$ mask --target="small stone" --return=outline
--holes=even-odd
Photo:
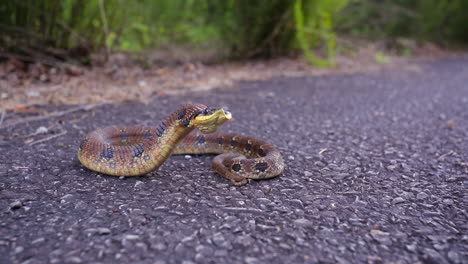
[[[417,194],[416,198],[419,200],[424,200],[429,197],[426,193],[422,192],[421,192]]]
[[[14,254],[18,254],[23,252],[24,251],[24,247],[20,246],[16,247],[14,250]]]
[[[195,248],[196,252],[197,252],[205,256],[211,256],[213,253],[213,249],[209,247],[202,245],[200,245]]]
[[[454,203],[455,202],[451,199],[450,199],[446,198],[448,199],[443,199],[442,203],[443,202],[445,205],[453,205]]]
[[[82,259],[76,256],[70,256],[72,257],[68,257],[66,260],[66,263],[81,263],[83,262]]]
[[[161,243],[157,243],[155,244],[151,247],[157,250],[162,251],[166,249],[167,248],[165,244]]]
[[[73,195],[71,194],[67,194],[63,196],[62,195],[61,199],[64,200],[72,199],[73,197]]]
[[[225,240],[224,236],[220,233],[215,233],[212,239],[212,240],[216,245],[221,246]]]
[[[79,76],[83,74],[83,70],[76,66],[71,65],[65,68],[67,74],[71,75],[72,76]]]
[[[28,91],[26,92],[27,96],[32,97],[38,97],[40,96],[40,92],[39,91],[31,90],[32,91]]]
[[[137,181],[134,186],[134,188],[139,188],[144,185],[144,182],[140,181]]]
[[[291,246],[285,243],[279,243],[279,246],[280,248],[288,250],[291,249]]]
[[[406,245],[406,249],[411,252],[415,252],[416,250],[416,245],[414,244],[409,244],[411,245]]]
[[[247,235],[243,235],[245,236],[240,236],[236,239],[236,243],[240,244],[244,246],[248,246],[252,245],[255,241],[252,237],[253,236]]]
[[[228,255],[228,254],[227,250],[221,249],[220,250],[216,250],[214,253],[214,256],[217,257],[224,257]]]
[[[10,204],[10,209],[17,210],[15,209],[20,209],[22,206],[22,202],[18,200],[15,201]]]
[[[448,258],[454,263],[459,264],[457,263],[462,263],[460,256],[456,251],[452,250],[451,249],[448,253]]]
[[[392,204],[397,204],[405,202],[405,199],[401,197],[397,197],[395,198],[394,198],[392,202],[394,203]]]
[[[301,200],[297,199],[293,199],[289,200],[289,203],[294,207],[304,208],[304,206]]]
[[[434,248],[440,251],[444,250],[448,248],[448,244],[438,243],[437,243],[433,245]]]
[[[245,257],[245,263],[250,264],[255,264],[260,263],[258,258],[252,257]]]
[[[41,126],[37,128],[35,134],[44,134],[48,132],[48,129],[46,127],[42,126]]]
[[[38,238],[32,241],[31,243],[33,244],[37,244],[45,242],[45,238],[43,237],[39,237],[41,238]]]
[[[101,228],[103,227],[99,228],[98,227],[97,231],[99,235],[106,235],[111,233],[110,229],[108,228]]]
[[[288,160],[295,160],[295,157],[291,155],[289,155],[288,158]]]
[[[143,80],[139,80],[141,81],[138,81],[138,86],[142,87],[146,87],[147,86],[147,82]]]
[[[374,229],[370,231],[371,236],[377,241],[382,243],[389,242],[390,233],[389,235],[389,233]]]
[[[455,127],[455,122],[452,120],[448,120],[447,123],[447,128],[452,129]]]
[[[304,171],[304,175],[307,177],[309,177],[313,176],[313,173],[309,171]]]
[[[185,155],[184,158],[187,159],[191,159],[192,158],[191,155]]]
[[[304,218],[302,218],[294,220],[294,224],[297,226],[302,227],[309,227],[313,226],[313,223],[310,221]]]
[[[139,239],[139,236],[137,235],[129,234],[125,236],[125,239],[130,240],[134,240]]]
[[[427,248],[423,250],[424,254],[425,254],[428,261],[428,262],[433,263],[447,263],[447,262],[443,256],[438,252],[436,250],[429,248]]]
[[[325,164],[324,163],[320,161],[316,161],[314,164],[315,166],[320,167],[324,167],[327,165]]]

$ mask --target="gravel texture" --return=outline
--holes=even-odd
[[[66,133],[53,139],[31,145],[29,138],[0,139],[0,263],[184,263],[441,263],[468,263],[468,57],[424,63],[411,71],[396,71],[380,73],[273,79],[268,81],[239,83],[234,89],[191,94],[184,97],[177,96],[155,97],[149,105],[133,103],[100,106],[92,109],[0,129],[0,135],[9,137],[34,133],[33,140]],[[170,159],[157,171],[143,177],[123,178],[100,175],[82,167],[76,157],[77,143],[85,133],[106,125],[153,125],[186,101],[200,102],[208,105],[229,107],[235,118],[221,130],[256,136],[277,145],[284,155],[288,168],[279,178],[251,182],[241,188],[234,187],[226,180],[210,171],[210,156],[177,156]],[[49,107],[48,111],[65,110],[66,106]],[[20,117],[9,113],[4,123]]]

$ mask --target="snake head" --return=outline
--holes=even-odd
[[[232,117],[231,113],[227,111],[222,108],[213,108],[207,107],[196,114],[192,118],[189,125],[198,129],[203,133],[212,133],[218,130],[220,126],[231,119]]]

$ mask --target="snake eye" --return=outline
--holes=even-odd
[[[203,115],[207,115],[211,113],[212,112],[211,108],[208,107],[205,109],[204,110],[202,113]]]

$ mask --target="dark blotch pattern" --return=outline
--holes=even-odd
[[[265,151],[261,148],[258,149],[258,154],[263,157],[264,155],[265,157]]]
[[[112,159],[114,155],[114,151],[112,147],[108,146],[105,146],[102,151],[100,155],[102,157],[108,160]]]
[[[144,147],[143,144],[139,143],[141,144],[136,145],[133,149],[133,157],[141,157],[144,151]]]
[[[251,151],[252,147],[252,143],[251,145],[248,141],[245,146],[245,150],[247,151]]]
[[[224,140],[223,137],[218,137],[218,143],[219,145],[223,145],[224,144]]]
[[[179,113],[178,112],[177,120],[181,120],[186,114],[186,110],[187,112],[186,108],[182,108],[184,109],[181,109]]]
[[[89,140],[90,139],[84,138],[85,139],[81,140],[79,147],[80,149],[84,149],[87,144]]]
[[[206,143],[206,140],[204,136],[202,135],[198,135],[196,139],[196,143],[198,144],[202,144]]]
[[[232,166],[232,170],[237,172],[241,170],[241,165],[236,163],[237,164],[233,164]]]
[[[148,130],[146,130],[143,135],[143,136],[145,140],[149,140],[151,137],[151,132]]]
[[[264,162],[259,162],[255,164],[255,169],[256,169],[261,172],[265,172],[268,168],[268,164]]]
[[[190,123],[190,119],[188,118],[182,121],[182,125],[188,127]]]
[[[162,123],[161,123],[156,130],[156,134],[158,137],[162,137],[164,133],[165,129],[165,125]]]
[[[230,141],[231,146],[235,148],[237,146],[238,142],[236,140],[232,139],[231,138],[231,143]]]

